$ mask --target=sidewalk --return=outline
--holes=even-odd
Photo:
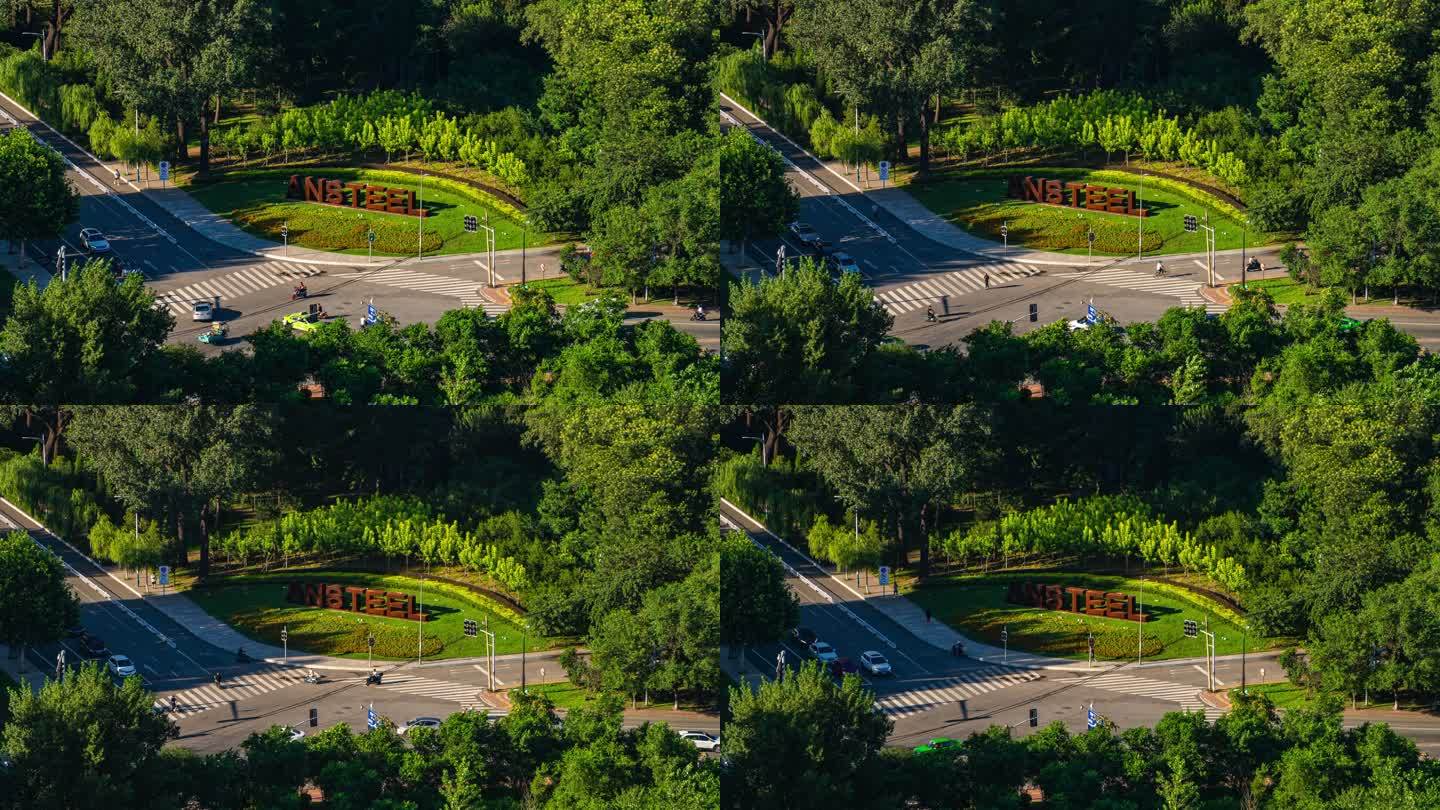
[[[889,595],[872,597],[865,600],[866,604],[878,610],[919,639],[948,653],[955,642],[960,641],[964,646],[965,656],[974,660],[1024,668],[1071,671],[1095,671],[1085,662],[1015,651],[1006,652],[1003,648],[972,640],[938,619],[925,620],[925,610],[904,596]],[[1114,666],[1111,662],[1097,662],[1097,668],[1108,668]]]
[[[21,659],[11,657],[12,649],[4,644],[0,644],[0,671],[2,671],[18,684],[29,685],[33,691],[38,691],[47,677],[54,674],[37,670],[33,661],[26,661],[22,672],[20,667]]]
[[[43,267],[19,253],[17,245],[17,253],[0,255],[0,263],[14,276],[22,283],[27,283],[33,279],[37,281],[39,287],[43,290],[51,281],[53,274]]]

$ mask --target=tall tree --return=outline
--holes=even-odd
[[[972,0],[801,0],[792,25],[816,55],[820,69],[836,82],[841,93],[854,105],[882,102],[891,103],[896,114],[899,144],[906,144],[905,123],[913,120],[918,127],[919,172],[928,171],[930,158],[930,118],[926,112],[936,95],[952,91],[972,78],[985,52],[985,41],[990,23],[989,6]]]
[[[14,404],[43,423],[45,435],[44,459],[53,459],[68,417],[67,406],[92,402],[134,401],[142,395],[150,367],[175,320],[168,312],[154,307],[154,297],[137,274],[117,282],[104,262],[90,262],[64,280],[55,279],[42,290],[34,282],[16,288],[13,311],[0,330],[0,352],[9,358],[0,374],[0,400]]]
[[[79,619],[78,599],[67,582],[59,559],[36,543],[25,531],[12,531],[0,536],[0,593],[7,595],[0,602],[0,640],[8,645],[22,647],[62,638],[66,628],[76,625]]]
[[[778,235],[798,214],[799,195],[788,181],[783,160],[776,151],[758,142],[743,128],[733,128],[723,139],[720,150],[720,234],[728,239],[739,240],[742,251],[748,240]]]
[[[83,38],[92,57],[110,80],[114,93],[128,104],[155,115],[166,114],[174,121],[181,150],[187,154],[185,128],[189,121],[197,124],[199,147],[199,174],[209,173],[211,110],[215,99],[246,85],[256,70],[271,24],[266,5],[248,0],[99,0],[82,6],[73,23],[76,35]]]
[[[918,577],[928,576],[930,533],[934,528],[938,508],[974,487],[994,459],[989,414],[972,404],[946,406],[912,405],[880,406],[808,406],[796,408],[788,440],[849,506],[874,514],[894,515],[902,555],[913,548],[919,551]]]
[[[740,647],[777,641],[798,622],[798,599],[786,584],[784,568],[778,558],[736,533],[729,533],[723,538],[721,548],[721,584],[719,596],[719,608],[722,619],[720,643]]]
[[[4,748],[18,777],[13,783],[16,807],[60,807],[88,810],[146,805],[153,796],[147,788],[157,776],[157,761],[162,745],[176,734],[172,722],[152,710],[153,695],[146,690],[140,678],[130,677],[117,689],[110,675],[98,663],[91,663],[60,681],[48,680],[38,693],[24,686],[10,690],[11,719],[3,729]]]
[[[23,189],[25,193],[12,195],[0,209],[0,237],[11,242],[19,241],[22,254],[27,240],[58,237],[63,227],[79,218],[79,196],[67,177],[65,163],[59,153],[41,143],[23,128],[18,127],[0,135],[0,188]]]
[[[724,808],[782,807],[797,810],[818,810],[842,804],[859,807],[876,806],[880,755],[893,723],[873,707],[874,696],[858,677],[849,677],[839,686],[817,662],[808,662],[799,672],[781,681],[767,680],[754,690],[744,686],[730,689],[731,720],[725,727],[725,755],[729,763],[721,793]]]
[[[209,539],[223,499],[255,484],[268,458],[271,423],[267,413],[252,405],[233,406],[190,405],[138,407],[99,406],[77,409],[69,438],[78,453],[99,472],[119,500],[137,511],[166,515],[173,523],[180,549],[186,549],[186,525],[198,523],[199,579],[209,576]]]

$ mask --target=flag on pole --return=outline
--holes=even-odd
[[[1093,708],[1093,703],[1091,703],[1087,712],[1087,728],[1094,728],[1098,726],[1098,720]]]
[[[379,725],[377,716],[373,709],[373,703],[371,703],[367,711],[367,725],[369,729],[375,729]]]

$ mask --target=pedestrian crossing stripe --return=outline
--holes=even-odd
[[[177,705],[176,711],[169,711],[169,696],[155,699],[154,705],[163,710],[172,719],[177,720],[199,714],[238,699],[255,697],[303,682],[303,672],[276,666],[270,666],[261,670],[250,672],[224,680],[218,685],[211,683],[174,693]]]
[[[402,673],[387,673],[378,687],[384,689],[425,697],[451,701],[463,704],[477,703],[480,687],[476,685],[435,680]]]
[[[444,296],[458,298],[462,306],[469,308],[479,307],[493,317],[503,313],[510,308],[506,305],[492,302],[478,291],[482,282],[427,273],[401,268],[390,268],[376,272],[338,274],[336,278],[361,278],[367,282]]]
[[[1087,273],[1057,273],[1056,278],[1073,279],[1083,279],[1109,286],[1180,298],[1180,305],[1188,307],[1204,307],[1207,313],[1222,313],[1228,309],[1227,305],[1211,302],[1199,292],[1200,283],[1193,279],[1172,279],[1122,268],[1113,268]]]
[[[989,275],[992,283],[1011,281],[1035,275],[1041,272],[1039,268],[1019,263],[1010,262],[979,265],[934,276],[877,294],[877,298],[891,314],[901,314],[933,305],[943,296],[959,296],[985,289],[985,275]]]
[[[875,705],[880,712],[895,718],[902,718],[923,712],[944,704],[953,704],[959,701],[1011,686],[1039,679],[1043,676],[1037,672],[1004,667],[985,667],[955,676],[917,681],[925,688],[914,688],[876,698]]]
[[[321,268],[290,262],[272,261],[239,270],[156,295],[156,306],[173,312],[177,317],[188,313],[195,300],[218,296],[224,299],[237,297],[278,286],[288,282],[318,275],[322,272]]]
[[[1123,672],[1114,672],[1087,679],[1078,679],[1072,682],[1076,685],[1178,703],[1183,711],[1203,711],[1207,721],[1212,721],[1225,714],[1225,710],[1210,706],[1198,698],[1199,687],[1185,684],[1161,681],[1133,676]]]

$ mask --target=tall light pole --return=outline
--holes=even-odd
[[[422,173],[422,180],[420,189],[419,202],[418,230],[417,237],[417,259],[423,257],[423,223],[425,218],[423,215],[423,201],[424,181],[428,177],[428,173]]]
[[[424,624],[423,617],[423,591],[424,581],[422,577],[419,605],[420,603],[420,614],[423,620],[417,621],[417,664],[423,662],[423,628]]]
[[[45,34],[34,32],[22,32],[22,36],[34,36],[39,38],[42,49],[42,61],[48,62],[48,49]]]
[[[1143,259],[1143,222],[1145,217],[1143,215],[1143,195],[1144,179],[1145,175],[1142,172],[1139,194],[1139,202],[1138,207],[1142,215],[1137,217],[1137,253],[1139,259]]]

